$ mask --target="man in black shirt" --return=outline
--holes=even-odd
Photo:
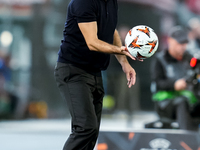
[[[62,95],[66,101],[72,118],[72,132],[64,146],[64,150],[93,150],[98,136],[101,116],[102,108],[102,103],[104,92],[102,81],[101,71],[107,69],[110,58],[110,54],[114,54],[121,65],[124,72],[125,72],[128,83],[127,82],[129,88],[135,84],[136,76],[135,70],[129,64],[126,57],[127,56],[135,60],[122,44],[118,33],[116,29],[118,8],[117,4],[117,0],[72,0],[68,6],[67,19],[65,23],[65,29],[63,33],[64,38],[63,38],[58,55],[58,61],[55,70],[55,76],[57,84]]]
[[[153,59],[151,71],[152,79],[153,99],[156,103],[156,110],[161,118],[176,119],[179,124],[180,129],[193,130],[197,130],[198,126],[193,123],[192,116],[200,116],[200,111],[197,112],[196,110],[199,109],[197,105],[197,99],[192,91],[188,90],[188,83],[186,82],[186,78],[187,72],[189,68],[189,62],[184,60],[183,58],[186,48],[188,41],[188,35],[185,29],[179,26],[175,26],[170,32],[168,39],[168,48],[166,51],[162,51],[156,54],[156,57]]]

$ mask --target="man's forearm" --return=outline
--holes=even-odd
[[[98,39],[97,38],[95,42],[94,43],[96,44],[89,44],[88,46],[90,50],[100,52],[114,54],[121,54],[122,52],[121,46],[120,48],[119,46],[110,44]]]
[[[93,22],[79,23],[78,25],[85,39],[86,43],[88,47],[91,51],[95,51],[104,53],[117,54],[121,55],[125,55],[135,60],[126,49],[124,46],[122,46],[120,47],[121,44],[117,44],[115,43],[119,43],[118,38],[120,39],[117,31],[115,29],[114,36],[114,43],[117,45],[111,44],[110,44],[99,39],[98,40],[97,31],[97,22],[95,21]]]
[[[110,44],[99,39],[97,35],[97,22],[95,21],[93,22],[79,23],[78,25],[84,37],[88,47],[91,51],[95,51],[104,53],[117,54],[124,54],[124,52],[122,52],[126,49],[121,47],[121,46]]]
[[[122,42],[118,32],[119,31],[115,30],[114,37],[114,39],[113,44],[119,47],[123,46],[122,45]],[[122,65],[124,63],[128,63],[127,57],[124,55],[118,55],[116,54],[115,56],[120,64]]]

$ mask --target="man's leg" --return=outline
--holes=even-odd
[[[103,99],[104,95],[103,83],[102,82],[102,77],[95,77],[96,84],[96,88],[94,92],[93,93],[94,100],[93,103],[95,108],[95,112],[97,117],[98,129],[98,134],[99,132],[100,124],[101,120],[102,108]],[[96,143],[96,142],[98,135],[97,133],[96,136],[94,140],[94,143]]]
[[[85,71],[75,67],[69,65],[65,67],[58,68],[55,74],[58,85],[59,88],[62,95],[67,102],[67,104],[69,108],[72,119],[72,132],[69,137],[66,143],[65,142],[64,150],[93,150],[93,149],[95,145],[99,130],[99,126],[101,109],[99,105],[102,103],[102,94],[104,93],[99,94],[101,95],[101,102],[98,102],[99,99],[94,96],[97,95],[95,91],[99,91],[96,88],[96,81],[95,76],[92,75],[85,72]],[[98,113],[98,118],[97,116]]]

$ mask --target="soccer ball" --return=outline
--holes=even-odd
[[[125,38],[125,45],[127,49],[130,53],[131,55],[137,59],[145,59],[151,57],[157,50],[159,44],[157,35],[156,34],[153,29],[145,25],[139,25],[134,27],[133,27],[127,34]]]

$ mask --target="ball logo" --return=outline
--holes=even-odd
[[[138,40],[139,36],[137,36],[131,43],[129,46],[130,47],[136,48],[140,48],[140,45],[136,44]]]
[[[128,32],[131,37],[132,33],[132,30],[132,29],[128,31],[130,32]]]
[[[149,146],[150,144],[151,148],[162,148],[166,149],[169,148],[170,144],[171,146],[171,142],[165,139],[161,138],[157,138],[155,139],[151,141],[150,140]]]
[[[140,29],[140,28],[136,30],[143,32],[149,37],[150,37],[150,33],[149,28],[145,27],[145,29]]]
[[[147,44],[152,46],[149,52],[150,54],[152,52],[156,45],[157,44],[157,40],[155,41],[150,42]]]

